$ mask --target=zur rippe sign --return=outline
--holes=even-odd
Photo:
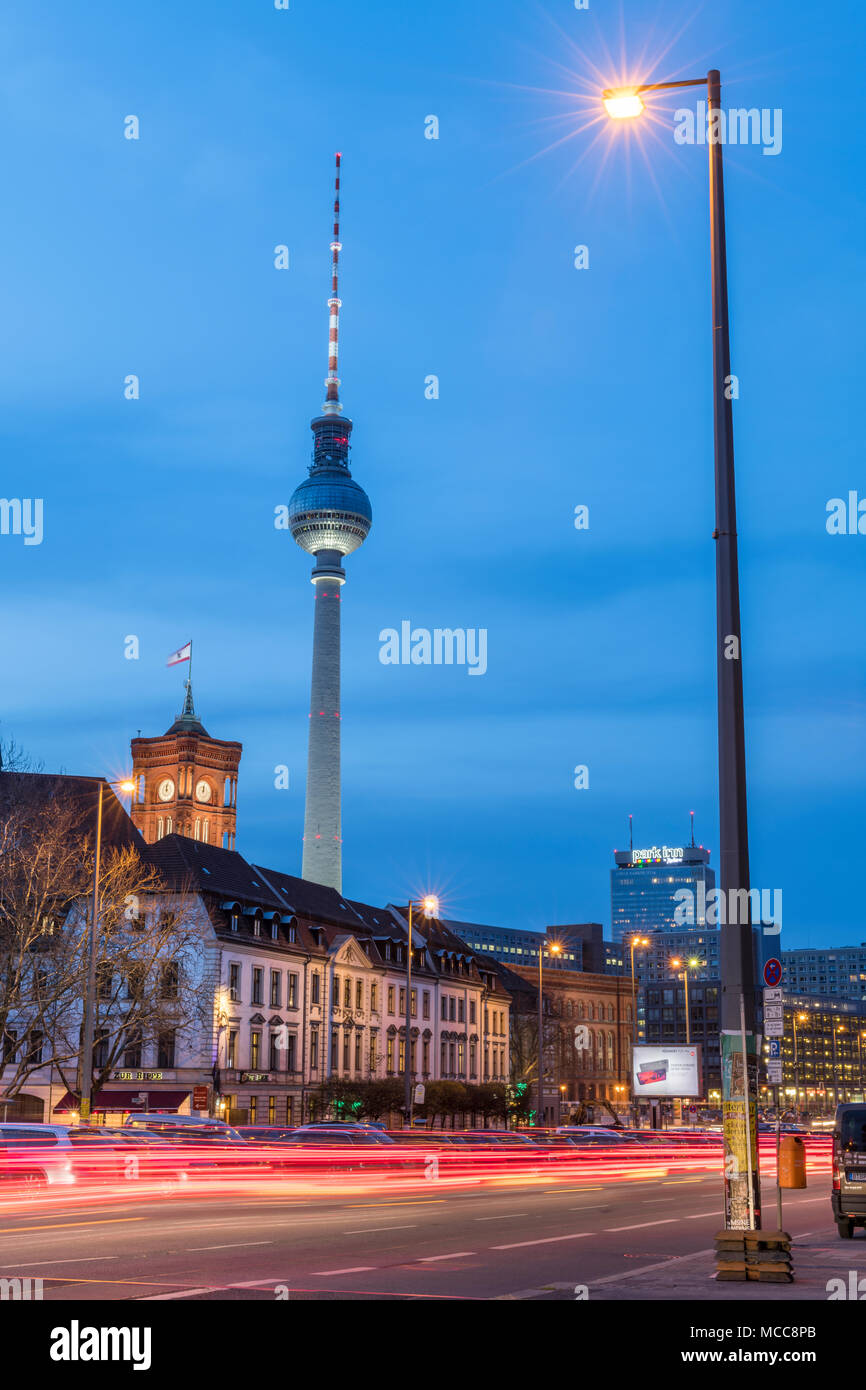
[[[635,1099],[641,1096],[674,1098],[695,1097],[702,1095],[701,1055],[699,1046],[670,1046],[653,1044],[635,1046],[633,1050],[633,1069],[632,1086]]]

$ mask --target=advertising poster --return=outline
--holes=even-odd
[[[696,1045],[685,1046],[681,1045],[667,1046],[653,1044],[636,1046],[633,1050],[633,1071],[632,1084],[634,1097],[668,1098],[697,1097],[702,1094],[702,1075],[700,1046]]]
[[[752,1185],[752,1202],[756,1227],[760,1225],[760,1190],[758,1172],[757,1133],[757,1089],[758,1061],[755,1036],[747,1035],[746,1044],[750,1084],[749,1124],[747,1129],[742,1039],[740,1032],[722,1032],[721,1039],[723,1122],[725,1153],[725,1186],[726,1226],[731,1229],[750,1229],[752,1225],[749,1195],[749,1170],[751,1161]]]

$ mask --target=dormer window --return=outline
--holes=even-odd
[[[279,926],[279,918],[275,917],[272,921],[271,926],[271,937],[274,941],[278,940]]]
[[[253,924],[253,933],[255,937],[261,937],[261,927],[262,925],[260,917],[255,917]]]
[[[290,925],[287,930],[287,935],[289,943],[297,943],[298,938],[296,925]]]
[[[230,921],[231,929],[233,932],[237,932],[239,928],[239,916],[236,910],[231,912]]]

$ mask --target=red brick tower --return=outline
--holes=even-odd
[[[195,713],[191,687],[188,681],[183,711],[164,735],[150,738],[139,737],[132,740],[133,778],[136,784],[130,813],[134,824],[147,842],[151,843],[168,834],[175,833],[231,849],[235,848],[237,779],[242,743],[214,739],[208,734]]]

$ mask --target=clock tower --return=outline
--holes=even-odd
[[[194,708],[191,684],[187,681],[183,711],[164,735],[150,738],[135,737],[131,743],[135,787],[130,814],[134,824],[148,844],[173,833],[231,849],[235,849],[237,780],[242,744],[212,738],[200,722]]]

